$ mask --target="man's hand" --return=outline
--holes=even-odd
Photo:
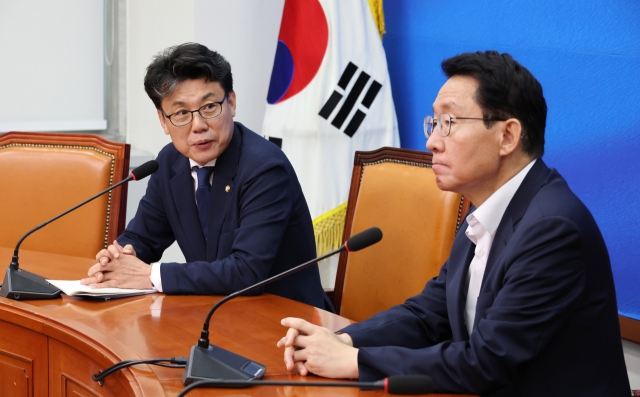
[[[105,266],[112,260],[118,258],[120,254],[124,254],[136,256],[133,246],[129,244],[123,247],[114,239],[113,245],[109,245],[107,249],[102,249],[96,256],[96,261],[100,264]]]
[[[130,244],[123,247],[116,241],[115,242],[106,249],[101,250],[96,256],[97,263],[90,268],[88,272],[89,277],[81,280],[81,284],[90,285],[94,288],[109,288],[113,287],[122,288],[149,289],[153,287],[149,278],[152,267],[136,258],[134,249]]]
[[[350,336],[346,334],[336,335],[326,328],[317,326],[299,318],[286,318],[281,321],[282,325],[289,328],[285,336],[277,343],[277,347],[284,347],[284,357],[286,368],[290,371],[295,370],[301,375],[305,376],[310,372],[320,376],[331,378],[358,378],[358,366],[357,361],[358,349],[354,348]]]

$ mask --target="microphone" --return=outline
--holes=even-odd
[[[12,261],[7,269],[0,293],[0,296],[11,299],[18,300],[45,299],[51,299],[56,298],[60,295],[61,291],[50,284],[43,277],[19,268],[18,257],[19,247],[26,237],[45,226],[70,212],[84,205],[119,186],[132,180],[140,180],[155,172],[159,167],[158,161],[151,160],[131,171],[130,175],[118,183],[108,188],[88,199],[64,212],[30,230],[19,240],[14,250]]]
[[[359,387],[364,390],[383,390],[389,394],[404,395],[425,395],[432,392],[432,380],[429,376],[423,375],[396,375],[374,382],[303,382],[281,381],[259,381],[254,380],[244,381],[218,380],[212,380],[198,381],[193,383],[181,391],[177,397],[182,397],[195,388],[200,388],[204,387],[211,388],[215,387],[222,388],[247,388],[255,386],[309,386],[332,387]]]
[[[209,322],[216,309],[224,303],[240,295],[280,279],[303,269],[331,256],[344,251],[353,252],[366,248],[382,240],[382,231],[375,226],[350,237],[340,248],[302,264],[229,295],[217,302],[207,314],[197,345],[193,346],[182,377],[182,381],[185,386],[197,381],[224,380],[246,381],[262,378],[266,369],[264,365],[255,362],[218,347],[209,344]]]

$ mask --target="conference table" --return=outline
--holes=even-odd
[[[90,376],[120,361],[183,356],[188,356],[190,349],[198,340],[206,314],[222,296],[180,296],[156,293],[101,302],[63,295],[58,299],[17,301],[0,297],[0,396],[176,396],[184,387],[181,380],[183,369],[141,364],[117,372],[106,378],[102,386],[92,380]],[[288,372],[284,366],[282,350],[275,343],[286,333],[279,320],[289,316],[299,317],[335,331],[351,323],[349,319],[294,301],[270,294],[240,297],[223,304],[213,315],[210,325],[210,341],[214,344],[267,366],[264,380],[306,382],[328,380],[313,376],[304,377]],[[240,389],[200,389],[190,392],[187,396],[278,396],[285,397],[334,395],[347,396],[385,396],[384,391],[363,391],[356,387],[260,386]],[[80,279],[95,260],[32,251],[20,250],[20,268],[51,279]],[[12,249],[0,247],[0,268],[5,269],[11,260]],[[432,394],[438,396],[453,396],[445,394]]]

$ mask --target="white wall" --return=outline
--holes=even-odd
[[[104,109],[103,12],[102,0],[61,0],[53,2],[48,0],[31,0],[27,1],[1,1],[0,7],[0,131],[66,131],[101,130],[106,128]]]
[[[133,148],[146,151],[156,155],[164,145],[170,142],[169,137],[164,134],[158,120],[155,108],[144,91],[143,82],[147,67],[157,53],[170,46],[194,40],[194,0],[128,0],[127,4],[126,21],[127,30],[126,51],[126,77],[127,81],[126,100],[126,140]]]

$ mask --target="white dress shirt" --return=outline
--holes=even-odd
[[[150,277],[151,281],[154,286],[159,292],[163,292],[161,274],[160,270],[161,264],[160,262],[151,263],[152,269]],[[194,160],[190,159],[189,160],[191,171],[191,175],[194,181],[194,192],[196,192],[198,185],[198,181],[197,174],[193,168],[196,166],[201,167]],[[204,167],[211,166],[215,166],[217,158],[207,163]],[[211,185],[213,177],[213,174],[212,172],[209,182]]]
[[[468,292],[465,307],[465,322],[469,335],[472,333],[476,311],[476,305],[489,255],[495,234],[506,209],[528,172],[536,161],[534,160],[502,186],[471,214],[467,216],[468,227],[465,232],[466,236],[476,245],[474,256],[470,264],[467,277]]]

